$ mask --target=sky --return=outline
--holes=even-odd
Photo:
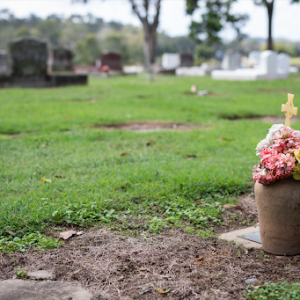
[[[25,17],[32,13],[42,17],[45,17],[51,14],[58,14],[66,17],[72,14],[85,14],[90,13],[107,21],[117,21],[126,24],[131,24],[140,26],[140,22],[132,12],[128,0],[91,0],[88,4],[76,3],[72,3],[72,0],[0,0],[0,9],[8,8],[11,11],[18,17]],[[300,41],[300,4],[290,4],[290,0],[275,0],[275,4],[273,22],[273,38],[285,38],[294,41]],[[185,0],[163,0],[162,4],[159,30],[163,31],[171,36],[188,35],[188,27],[192,18],[191,16],[187,16],[185,12]],[[249,13],[250,19],[242,31],[252,37],[267,38],[267,15],[266,8],[254,5],[252,0],[238,0],[233,7],[233,12],[244,13]],[[234,38],[234,33],[229,27],[222,33],[222,37],[228,40]],[[200,13],[195,14],[193,18],[196,20]]]

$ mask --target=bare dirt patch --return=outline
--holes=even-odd
[[[198,95],[197,91],[196,93],[188,92],[186,92],[181,95],[186,96],[202,97],[227,97],[230,95],[226,94],[216,93],[208,92],[208,94],[204,95]]]
[[[246,119],[254,121],[262,121],[266,123],[279,124],[283,124],[285,123],[285,119],[284,114],[282,117],[274,116],[262,116],[255,114],[247,114],[243,115],[233,114],[227,115],[221,115],[220,118],[230,120],[232,121]],[[291,123],[294,123],[300,121],[300,117],[294,116],[293,117],[291,120]]]
[[[191,125],[176,123],[168,123],[152,121],[145,121],[143,122],[131,122],[119,124],[96,125],[93,127],[100,128],[101,128],[107,131],[120,130],[138,132],[144,132],[165,131],[187,131],[199,129],[200,130],[206,129],[207,128],[195,125]]]
[[[72,237],[60,248],[40,253],[30,251],[26,253],[6,254],[0,254],[0,280],[13,278],[21,267],[27,272],[38,270],[53,270],[57,281],[67,281],[82,286],[106,300],[113,299],[152,299],[243,299],[243,291],[246,287],[245,279],[254,278],[258,280],[257,286],[270,281],[278,283],[284,279],[290,283],[300,281],[300,256],[288,257],[281,257],[270,255],[258,249],[246,249],[225,241],[220,240],[216,237],[210,237],[204,240],[197,236],[186,233],[181,229],[169,229],[158,235],[138,238],[109,230],[105,228],[92,228],[85,231],[84,235]],[[252,221],[256,219],[256,207],[253,195],[248,194],[243,196],[239,204],[244,210],[227,209],[225,213],[226,217],[238,214],[241,220],[248,216]],[[228,230],[231,225],[219,227],[219,231]],[[234,226],[241,226],[238,220]]]
[[[276,124],[274,123],[280,124],[284,124],[285,122],[285,117],[283,116],[282,118],[278,117],[271,116],[267,116],[262,118],[261,119],[261,120],[267,123],[271,123]],[[293,117],[291,120],[291,123],[299,122],[300,121],[300,117],[294,116]]]
[[[275,93],[279,94],[277,93],[284,94],[290,93],[292,92],[291,90],[283,89],[258,89],[257,92],[262,93]]]
[[[267,256],[259,250],[255,249],[246,250],[232,244],[213,238],[203,240],[199,237],[187,234],[180,230],[171,230],[149,238],[135,238],[122,234],[99,228],[90,230],[80,237],[73,238],[61,248],[41,253],[32,252],[9,255],[0,255],[0,262],[1,267],[0,274],[1,279],[14,277],[18,268],[24,268],[27,272],[39,269],[54,269],[57,280],[76,283],[99,295],[101,299],[162,299],[166,297],[170,299],[243,299],[242,293],[246,286],[245,279],[256,278],[260,284],[270,281],[281,282],[284,277],[289,283],[299,280],[300,265],[297,257],[283,257]],[[161,295],[158,288],[167,293]]]

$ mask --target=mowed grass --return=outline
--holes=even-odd
[[[22,237],[43,232],[45,227],[56,224],[83,226],[102,224],[122,231],[154,233],[171,226],[179,226],[188,231],[203,234],[203,229],[215,227],[222,222],[221,203],[233,202],[235,196],[250,189],[253,184],[251,174],[252,166],[258,162],[254,149],[259,140],[264,138],[270,125],[258,120],[248,118],[267,115],[283,117],[280,111],[281,104],[287,101],[286,91],[296,94],[294,101],[297,106],[300,93],[299,78],[294,76],[287,80],[268,82],[236,82],[212,81],[209,77],[197,78],[157,77],[151,84],[144,78],[124,77],[101,79],[91,79],[88,86],[51,89],[0,89],[0,130],[1,172],[0,233],[3,252],[27,247],[7,247],[15,237],[7,231],[16,232],[17,242],[22,243]],[[150,120],[200,125],[200,129],[189,131],[166,131],[143,133],[120,131],[105,131],[98,126],[105,124]],[[198,97],[189,93],[192,84],[212,92],[212,96]],[[293,127],[300,130],[300,123],[295,123]],[[42,182],[42,177],[48,181]]]

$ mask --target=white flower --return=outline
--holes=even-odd
[[[273,124],[271,128],[270,128],[268,133],[265,139],[260,141],[257,146],[256,149],[256,155],[258,156],[260,155],[260,151],[264,148],[270,146],[273,142],[273,138],[274,134],[278,132],[284,125],[282,124]]]

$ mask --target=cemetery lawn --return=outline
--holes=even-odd
[[[293,75],[287,80],[268,82],[238,82],[214,81],[208,77],[197,78],[157,77],[152,84],[143,78],[131,77],[120,77],[101,79],[89,79],[89,86],[43,89],[0,89],[0,149],[1,153],[0,210],[0,250],[5,253],[20,251],[38,255],[34,250],[40,251],[60,247],[68,252],[73,242],[57,240],[58,232],[73,228],[91,235],[95,225],[112,234],[111,248],[115,249],[115,241],[131,237],[140,240],[143,248],[153,243],[159,243],[159,237],[167,242],[169,252],[184,239],[195,249],[200,245],[216,250],[220,258],[226,256],[234,265],[236,257],[241,257],[245,249],[230,245],[234,250],[227,252],[214,236],[224,227],[253,225],[258,220],[243,213],[225,211],[223,205],[229,203],[238,203],[243,194],[250,195],[253,189],[252,168],[259,160],[255,155],[255,146],[264,137],[275,118],[283,118],[280,108],[282,103],[287,103],[287,92],[295,94],[294,105],[299,106],[300,92],[299,77]],[[126,128],[168,126],[164,124],[175,124],[180,130],[138,132],[122,129]],[[200,90],[208,90],[211,94],[202,98],[191,93],[190,88],[195,83]],[[215,271],[214,279],[223,290],[227,283],[219,279],[220,270],[229,266],[225,260],[224,265]],[[263,264],[268,257],[254,250],[251,259]],[[131,253],[134,249],[126,245],[117,252]],[[82,282],[88,276],[78,275],[82,284],[89,286],[91,280]],[[75,244],[84,252],[85,246],[74,237]],[[239,283],[236,299],[240,299],[243,289]],[[28,255],[18,253],[11,257],[17,260]],[[293,128],[300,129],[300,122],[297,118]],[[64,274],[60,273],[58,278],[72,280]],[[185,281],[181,281],[181,288],[185,291]],[[89,253],[97,261],[97,253]],[[178,299],[189,295],[182,292]],[[13,271],[4,269],[6,276]],[[282,275],[279,270],[274,280]],[[173,235],[179,240],[169,240]],[[264,272],[271,274],[271,268]],[[59,253],[60,248],[52,250]]]
[[[286,80],[271,82],[234,82],[214,81],[207,77],[193,78],[157,77],[152,84],[143,78],[121,77],[102,79],[90,79],[89,86],[43,89],[0,89],[0,126],[1,172],[0,235],[12,239],[11,230],[19,237],[32,233],[41,233],[48,225],[63,224],[86,226],[100,223],[119,230],[133,233],[137,231],[158,232],[165,228],[175,226],[195,232],[218,226],[223,222],[221,205],[225,203],[233,203],[238,195],[250,191],[253,186],[251,170],[258,160],[255,154],[256,143],[265,137],[270,124],[262,121],[259,117],[270,116],[283,117],[280,111],[281,103],[287,102],[286,92],[294,93],[296,106],[300,87],[296,75]],[[138,132],[102,129],[102,125],[127,123],[139,121],[194,125],[195,129],[187,131],[174,131]],[[203,98],[190,93],[191,84],[197,84],[198,89],[207,89],[212,95]],[[294,128],[299,129],[300,123],[296,121]]]

